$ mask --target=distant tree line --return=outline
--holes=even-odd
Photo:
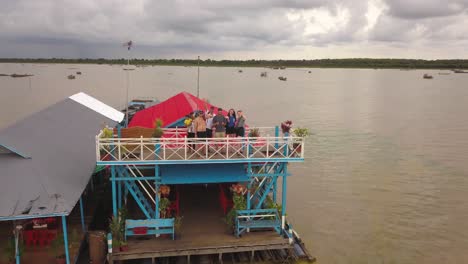
[[[200,66],[215,66],[238,67],[293,67],[316,68],[392,68],[415,69],[468,69],[468,60],[433,60],[411,59],[381,59],[359,58],[350,58],[348,59],[331,59],[303,60],[217,60],[206,59],[199,61]],[[0,63],[53,63],[76,64],[127,64],[127,59],[107,59],[103,58],[93,59],[86,58],[82,59],[46,58],[33,59],[31,58],[0,58]],[[136,65],[168,65],[191,66],[196,66],[199,62],[195,59],[131,59],[129,64]]]

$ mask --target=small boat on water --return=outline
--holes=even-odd
[[[287,79],[287,77],[286,77],[281,76],[277,78],[282,81],[286,81]]]
[[[67,78],[71,80],[75,79],[76,77],[73,75],[68,75]]]
[[[77,71],[76,73],[77,75],[81,75],[83,73],[81,71]]]
[[[425,79],[433,79],[433,76],[428,74],[424,74],[423,77]]]
[[[244,71],[240,69],[240,70],[237,71],[240,73],[242,73]]]
[[[311,73],[311,71],[308,71],[308,73]]]
[[[276,70],[280,68],[278,67],[272,67],[272,69]]]
[[[259,75],[262,77],[267,77],[267,72],[263,72]]]
[[[468,73],[468,71],[466,71],[458,69],[453,69],[455,70],[451,70],[455,73]]]
[[[285,66],[281,66],[281,67],[278,68],[282,70],[286,69],[286,67]]]
[[[13,73],[15,74],[11,74],[10,77],[17,78],[25,77],[34,76],[31,74],[19,74]]]
[[[448,72],[440,72],[437,74],[442,75],[450,75],[450,73]]]

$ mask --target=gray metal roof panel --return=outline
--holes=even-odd
[[[1,131],[0,132],[0,144],[13,148],[21,153],[26,153],[32,158],[26,159],[12,153],[0,154],[0,218],[10,218],[16,216],[25,217],[33,215],[69,214],[79,199],[88,182],[96,164],[95,149],[95,136],[105,124],[113,126],[116,122],[85,106],[71,99],[66,99],[26,118]]]

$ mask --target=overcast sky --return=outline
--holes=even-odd
[[[121,46],[124,41],[133,40],[135,44],[131,57],[156,58],[195,58],[199,54],[202,58],[223,59],[304,59],[358,57],[427,58],[468,58],[468,0],[278,0],[57,0],[0,0],[0,57],[18,57],[119,58],[127,56],[127,51]]]

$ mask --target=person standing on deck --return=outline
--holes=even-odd
[[[215,129],[215,138],[225,138],[225,134],[226,128],[225,129],[226,123],[226,119],[223,115],[222,112],[222,108],[218,108],[218,110],[217,114],[213,119],[213,125]],[[216,145],[216,149],[219,149],[219,145],[217,143]]]
[[[243,114],[242,110],[238,110],[237,113],[237,122],[235,126],[236,136],[240,137],[244,137],[245,135],[245,123],[246,119],[244,115]]]
[[[207,114],[205,114],[206,122],[206,134],[207,138],[212,138],[213,136],[212,127],[213,129],[213,112],[207,112]]]
[[[207,137],[206,132],[206,122],[204,118],[204,113],[201,111],[199,111],[197,115],[197,116],[193,122],[195,134],[196,138],[203,139]],[[205,144],[205,151],[206,153],[206,148],[207,146]],[[197,149],[197,146],[195,146],[195,149]],[[202,141],[198,141],[199,143]]]
[[[229,136],[235,136],[236,133],[235,129],[236,119],[236,114],[234,109],[230,109],[228,113],[227,120],[226,130],[226,134]]]
[[[193,113],[191,113],[191,114],[187,116],[184,122],[184,123],[187,128],[187,138],[189,142],[189,151],[193,150],[194,149],[194,145],[192,142],[194,141],[192,141],[195,136],[193,124]]]
[[[218,110],[217,114],[213,119],[213,124],[215,128],[215,138],[223,138],[225,137],[226,127],[225,129],[226,123],[226,119],[223,115],[222,112],[222,108],[218,108]]]

